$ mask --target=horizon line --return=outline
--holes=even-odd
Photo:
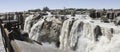
[[[63,7],[63,8],[50,8],[48,7],[50,10],[55,10],[55,9],[68,9],[68,8],[74,8],[74,9],[120,9],[120,8],[93,8],[92,6],[91,8],[82,8],[82,7]],[[21,9],[21,10],[14,10],[14,11],[0,11],[0,13],[9,13],[9,12],[24,12],[24,11],[28,11],[28,10],[35,10],[35,9],[39,9],[42,10],[44,7],[42,8]],[[47,6],[46,6],[47,7]]]

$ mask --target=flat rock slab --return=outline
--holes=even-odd
[[[74,52],[70,50],[61,50],[56,48],[44,47],[43,46],[36,43],[30,43],[22,41],[15,40],[16,44],[17,44],[21,51],[22,52]]]

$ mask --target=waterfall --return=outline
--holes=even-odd
[[[41,30],[44,20],[42,19],[40,20],[35,24],[34,25],[31,29],[30,34],[29,32],[29,37],[34,40],[38,41],[39,34],[41,33],[40,30],[41,32],[40,28]]]
[[[42,44],[44,45],[50,43],[52,45],[53,44],[57,46],[55,47],[59,47],[59,37],[62,24],[62,20],[61,22],[60,18],[55,18],[54,16],[48,15],[46,16],[42,16],[45,18],[38,20],[38,22],[33,25],[31,29],[29,34],[29,38],[30,38],[36,41],[44,43]]]
[[[34,15],[32,15],[28,16],[25,20],[24,31],[29,33],[31,28],[32,20]]]
[[[119,28],[117,27],[113,24],[105,23],[103,23],[99,21],[93,21],[89,20],[85,19],[87,20],[80,19],[76,20],[72,26],[71,30],[71,32],[69,28],[70,26],[69,27],[70,21],[72,19],[66,20],[63,24],[60,37],[60,49],[69,49],[76,50],[78,52],[106,52],[106,50],[102,51],[96,51],[100,49],[101,50],[106,48],[102,48],[102,46],[103,45],[110,44],[112,44],[108,42],[113,41],[114,35],[115,34],[119,34],[119,32],[120,30],[116,28]],[[115,52],[114,48],[113,50],[111,49],[112,51],[111,52],[114,50]],[[101,46],[100,48],[98,47]],[[103,44],[101,45],[99,44]],[[108,50],[107,52],[109,52]],[[81,24],[83,25],[80,25]]]
[[[32,28],[34,24],[36,24],[39,20],[40,19],[43,17],[39,16],[39,14],[35,14],[37,15],[32,15],[28,16],[25,20],[24,31],[28,33],[30,33],[31,29]]]
[[[80,52],[113,52],[115,51],[116,52],[114,49],[110,49],[108,48],[110,45],[108,44],[112,44],[110,42],[113,41],[114,36],[117,36],[114,34],[120,34],[118,33],[120,30],[115,28],[119,28],[115,26],[110,24],[101,23],[99,24],[98,23],[94,25],[99,25],[100,26],[102,34],[102,35],[103,36],[99,37],[99,41],[89,41],[89,42],[86,48],[84,48],[86,49]],[[112,27],[114,32],[111,31],[111,29]],[[80,50],[82,47],[77,50],[81,51]],[[79,41],[80,44],[82,42]],[[107,44],[108,46],[107,48],[106,46]],[[84,39],[83,37],[81,40]],[[81,44],[78,45],[80,46]],[[113,50],[114,50],[114,51],[110,51]],[[119,36],[118,35],[118,37],[119,37]],[[88,41],[88,40],[87,39],[87,41]],[[112,43],[113,43],[114,42],[112,42]],[[113,44],[113,46],[114,46],[114,45]],[[109,50],[106,50],[107,49]],[[86,50],[87,51],[85,51],[85,50]],[[93,51],[91,51],[91,50],[92,50]],[[118,51],[118,50],[117,49],[117,51]]]
[[[78,15],[74,17],[70,16],[71,15],[65,16],[69,19],[65,19],[63,23],[62,24],[62,20],[61,20],[59,16],[59,18],[55,18],[55,17],[51,15],[46,15],[48,16],[44,16],[44,19],[40,19],[34,24],[33,25],[31,28],[29,27],[32,19],[32,17],[28,19],[26,19],[26,26],[25,24],[26,28],[24,30],[28,31],[29,33],[29,36],[30,38],[39,42],[45,43],[44,46],[45,45],[51,43],[53,46],[53,44],[57,46],[57,44],[59,48],[64,50],[65,49],[73,50],[77,52],[116,52],[120,51],[119,49],[120,45],[119,47],[120,40],[119,42],[120,34],[119,36],[120,32],[120,28],[119,30],[120,27],[119,26],[115,26],[115,24],[111,23],[104,23],[100,21],[102,20],[93,20],[88,16],[82,15]],[[29,32],[28,30],[29,30],[31,31]],[[46,43],[44,42],[48,42]]]
[[[77,48],[78,41],[80,37],[83,36],[83,29],[84,27],[83,26],[84,23],[81,21],[84,20],[85,18],[82,17],[81,16],[79,17],[80,19],[78,19],[73,23],[73,25],[70,25],[72,21],[71,17],[70,19],[66,20],[63,24],[63,26],[62,26],[61,35],[60,35],[60,49],[72,49],[75,50]],[[85,30],[84,32],[88,34],[91,33],[91,29],[89,27],[91,27],[90,25],[88,25],[89,23],[87,23],[87,25],[85,26],[86,29]],[[69,26],[72,26],[72,27]],[[80,20],[80,19],[82,19]],[[70,29],[71,28],[71,29]]]
[[[69,31],[69,28],[70,20],[65,20],[67,21],[64,21],[61,32],[60,39],[60,48],[62,49],[66,48],[65,49],[67,48],[69,43],[68,44],[68,39],[69,33],[68,35]]]

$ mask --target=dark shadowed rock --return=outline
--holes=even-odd
[[[102,37],[101,27],[97,25],[95,29],[94,30],[95,41],[98,41],[98,39],[101,35]]]
[[[109,23],[109,22],[108,18],[104,17],[101,17],[101,21],[105,23]]]
[[[114,33],[114,31],[112,27],[111,29],[111,33]]]
[[[83,26],[84,24],[85,23],[81,22],[80,23],[78,26],[78,32],[81,32],[83,30]]]
[[[118,21],[117,25],[120,25],[120,21]]]

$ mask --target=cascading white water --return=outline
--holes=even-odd
[[[102,36],[99,38],[99,42],[94,42],[95,43],[89,44],[89,46],[87,52],[119,52],[120,50],[119,50],[120,49],[120,46],[118,45],[120,43],[119,39],[120,35],[119,34],[120,33],[120,29],[117,29],[118,27],[115,26],[112,27],[112,26],[109,26],[109,24],[108,25],[106,24],[106,25],[104,25],[104,27],[102,27],[102,33],[103,33],[103,36]],[[112,33],[110,29],[113,28],[113,30],[114,32]],[[106,28],[105,26],[107,26]],[[109,26],[109,27],[108,26]],[[92,45],[92,46],[91,46]]]
[[[96,26],[92,25],[88,22],[89,23],[84,23],[83,28],[83,30],[81,34],[81,37],[79,37],[78,43],[77,47],[78,45],[77,49],[78,47],[77,51],[81,52],[85,52],[87,47],[89,46],[87,45],[93,42],[94,42],[95,38],[94,37],[94,32],[93,31],[95,27]]]
[[[58,42],[59,44],[59,34],[61,33],[59,33],[61,29],[62,23],[60,19],[58,18],[56,18],[50,14],[42,17],[45,17],[39,20],[38,21],[38,22],[34,24],[30,30],[29,37],[30,38],[33,40],[40,42],[44,45],[47,45],[49,42],[51,45],[55,46],[56,43],[56,46]],[[53,45],[53,44],[54,44],[55,45]]]
[[[63,25],[60,38],[60,44],[61,42],[60,46],[61,45],[60,49],[71,49],[72,48],[77,50],[75,51],[80,52],[94,52],[92,51],[96,52],[100,52],[98,51],[96,50],[99,49],[103,50],[101,49],[102,47],[99,48],[100,44],[99,46],[100,43],[99,42],[103,43],[103,44],[107,42],[108,40],[111,41],[109,40],[113,41],[111,40],[113,36],[113,34],[118,34],[118,33],[120,30],[115,28],[117,27],[115,26],[112,24],[112,25],[108,23],[108,24],[97,21],[90,22],[89,20],[85,21],[86,20],[80,20],[80,19],[75,22],[77,23],[74,22],[73,26],[72,24],[72,28],[69,35],[68,30],[69,32],[68,28],[70,27],[66,24],[70,24],[66,22],[68,22],[69,21],[65,21]],[[96,37],[95,32],[97,32],[96,30],[94,33],[94,31],[97,26],[100,26],[102,34],[102,36],[97,38],[99,39],[99,41],[95,41],[95,35]],[[78,25],[80,22],[81,21],[84,23],[83,28],[81,31],[76,31],[80,29],[78,26]],[[96,49],[95,45],[96,46],[99,45],[97,48],[97,49],[94,50],[95,47]],[[111,32],[112,27],[113,29]],[[104,52],[106,52],[105,50]],[[111,52],[113,52],[112,50]],[[81,27],[82,29],[82,26]],[[113,31],[115,32],[112,32]],[[80,39],[77,39],[78,38]],[[75,47],[76,45],[76,48]]]
[[[70,19],[66,20],[63,24],[62,31],[61,29],[60,42],[60,49],[76,49],[77,47],[76,43],[77,45],[78,43],[78,38],[81,38],[79,37],[83,35],[82,31],[83,32],[82,28],[83,30],[83,24],[82,19],[83,20],[86,18],[80,17],[74,22],[73,23],[73,24],[71,28],[72,29],[69,29],[71,25],[69,24],[73,21]],[[89,27],[87,23],[86,29],[86,32],[84,32],[88,34],[91,32],[87,32],[90,31],[92,30],[90,29],[87,31],[87,30],[90,26]],[[82,20],[80,20],[81,18]],[[79,20],[79,18],[80,18],[80,19]],[[88,26],[88,28],[87,27]]]
[[[47,23],[44,19],[40,19],[37,23],[33,25],[33,27],[29,29],[30,21],[29,23],[27,21],[28,21],[33,20],[31,19],[33,18],[27,19],[26,18],[27,22],[26,20],[26,25],[24,25],[28,28],[24,28],[27,30],[25,31],[31,30],[29,34],[29,37],[34,40],[39,41],[43,38],[43,39],[43,40],[47,42],[48,41],[55,40],[52,42],[55,42],[59,40],[60,42],[60,47],[58,48],[62,49],[66,49],[75,50],[77,52],[115,52],[120,51],[119,49],[120,45],[119,47],[120,40],[119,42],[120,34],[119,36],[120,31],[119,27],[118,27],[111,23],[104,23],[99,21],[101,20],[94,20],[90,19],[90,17],[83,15],[82,15],[73,17],[69,16],[66,17],[70,19],[65,20],[61,28],[61,25],[58,25],[62,22],[60,20],[56,19],[55,18],[48,15],[49,16],[45,16],[45,17],[47,21]],[[60,32],[60,34],[59,39],[57,39],[59,34],[58,32]],[[51,22],[52,24],[48,23]],[[42,37],[46,37],[44,38]]]
[[[41,30],[44,20],[42,19],[40,20],[35,24],[34,25],[31,29],[30,34],[29,32],[29,37],[34,40],[39,41],[38,38],[42,32],[41,32],[40,28]]]
[[[29,33],[31,28],[32,20],[34,15],[31,15],[27,17],[25,21],[24,30],[25,32]]]
[[[66,48],[64,49],[68,48],[69,43],[68,42],[68,38],[69,34],[68,36],[69,30],[69,28],[70,20],[66,20],[63,24],[60,37],[60,49],[62,49]]]

